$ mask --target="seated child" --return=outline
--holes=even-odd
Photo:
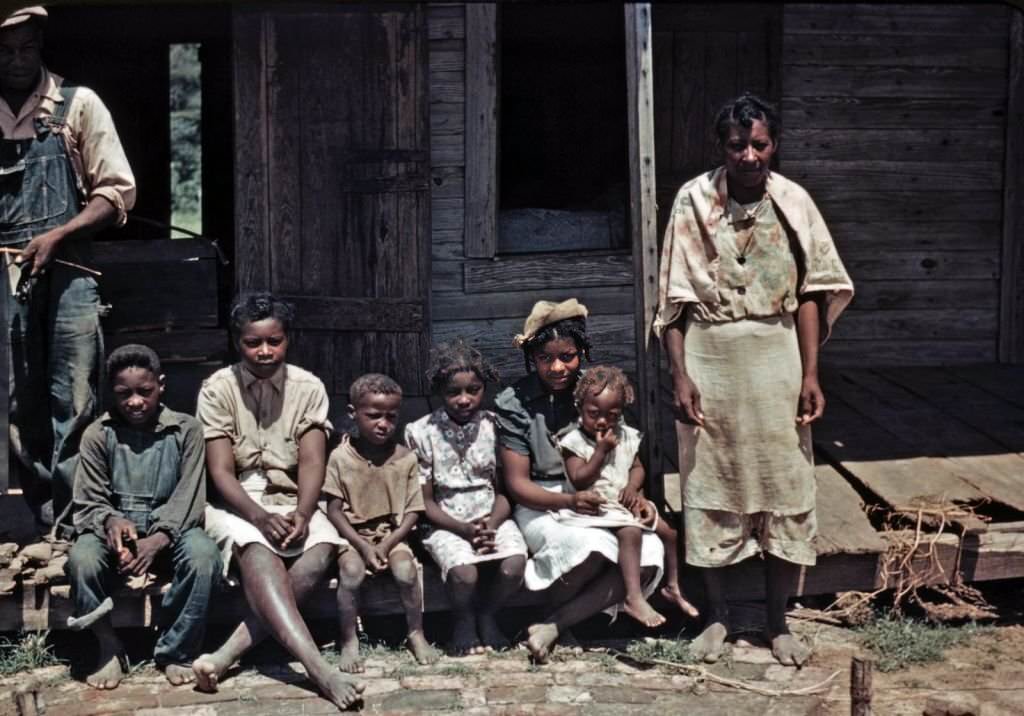
[[[337,595],[340,626],[340,669],[352,673],[362,672],[363,666],[358,651],[357,621],[358,613],[358,592],[367,571],[377,574],[389,568],[397,584],[407,620],[407,643],[416,660],[422,664],[434,663],[440,655],[426,641],[422,625],[423,599],[417,564],[406,540],[424,506],[418,479],[416,456],[394,440],[402,396],[401,387],[387,375],[365,374],[352,383],[348,409],[357,429],[357,436],[344,435],[341,444],[330,454],[323,491],[329,496],[327,516],[348,544],[342,546],[339,558],[339,582]]]
[[[620,368],[599,365],[589,368],[580,378],[573,394],[579,415],[579,423],[559,438],[558,444],[565,463],[566,473],[574,490],[593,490],[606,499],[599,516],[584,516],[569,510],[561,510],[555,517],[567,522],[615,529],[619,544],[619,566],[625,586],[624,611],[645,626],[655,627],[665,622],[665,617],[653,609],[647,601],[641,586],[640,549],[642,530],[654,530],[665,546],[665,584],[660,594],[690,617],[697,617],[697,610],[684,598],[679,585],[678,533],[664,520],[660,519],[654,505],[643,497],[644,468],[638,455],[642,434],[622,422],[623,408],[634,401],[633,388]]]
[[[153,658],[172,686],[194,681],[191,663],[202,645],[210,596],[222,570],[218,549],[201,527],[206,495],[205,446],[201,424],[191,416],[170,410],[160,402],[165,388],[159,359],[153,350],[143,345],[126,345],[114,350],[106,361],[106,371],[113,398],[113,409],[100,417],[83,432],[73,494],[73,518],[76,535],[66,568],[70,580],[76,616],[72,628],[91,627],[99,642],[99,668],[85,680],[96,689],[115,689],[126,675],[125,651],[110,622],[108,597],[117,577],[140,576],[156,571],[173,575],[171,585],[161,604],[168,621],[156,644]]]
[[[442,344],[433,351],[427,375],[433,391],[443,399],[445,406],[407,426],[405,436],[407,445],[416,453],[419,463],[419,475],[429,526],[423,545],[440,567],[455,612],[451,651],[456,654],[481,653],[487,648],[507,648],[509,643],[497,625],[495,614],[521,585],[527,557],[526,543],[511,516],[511,507],[496,478],[495,418],[492,412],[480,409],[486,381],[497,381],[497,373],[478,351],[459,339],[449,344]],[[494,567],[489,589],[478,588],[478,563]]]

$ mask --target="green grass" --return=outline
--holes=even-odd
[[[627,650],[628,656],[639,661],[659,660],[682,664],[693,664],[698,662],[690,652],[690,642],[685,640],[667,639],[646,639],[629,644]]]
[[[885,617],[877,620],[857,630],[863,646],[876,656],[878,669],[884,673],[903,669],[913,665],[941,662],[947,649],[967,642],[985,629],[973,623],[955,627],[909,619]]]
[[[58,665],[62,663],[52,652],[52,646],[47,643],[48,632],[34,632],[21,635],[20,639],[14,640],[0,637],[0,676],[8,676],[42,667]]]
[[[446,664],[441,667],[438,674],[445,676],[459,677],[468,676],[474,673],[468,664],[458,663]]]

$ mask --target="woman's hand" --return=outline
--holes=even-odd
[[[705,417],[702,411],[700,391],[691,379],[684,372],[674,376],[673,406],[677,416],[682,422],[703,427]]]
[[[291,523],[291,528],[281,543],[281,548],[286,550],[290,545],[303,542],[309,534],[309,526],[310,517],[297,510],[288,514],[286,517]]]
[[[628,485],[619,493],[619,501],[622,506],[632,511],[638,500],[640,500],[640,489],[632,485]]]
[[[585,490],[571,495],[571,509],[576,512],[586,515],[596,515],[600,514],[601,506],[606,502],[605,498],[595,491],[589,490]]]
[[[254,526],[264,535],[271,544],[276,545],[283,548],[283,543],[285,539],[291,532],[293,528],[292,522],[285,516],[264,510],[262,514],[256,517],[253,521]]]
[[[800,393],[798,414],[796,418],[796,424],[803,426],[808,425],[822,417],[825,406],[825,399],[816,376],[806,376],[803,380]]]

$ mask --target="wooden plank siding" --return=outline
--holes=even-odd
[[[588,251],[503,255],[497,252],[496,224],[499,196],[493,164],[485,163],[470,168],[468,160],[497,149],[498,123],[494,108],[469,85],[485,87],[496,80],[485,65],[466,58],[468,53],[496,53],[501,31],[494,41],[481,32],[491,20],[489,8],[451,4],[427,6],[430,100],[432,230],[431,235],[431,332],[434,343],[463,336],[498,366],[504,383],[512,382],[524,373],[522,354],[512,346],[512,337],[521,331],[523,320],[537,300],[562,300],[574,295],[591,310],[594,341],[593,360],[615,363],[634,374],[637,358],[632,261],[628,252]],[[481,216],[481,207],[492,215]],[[481,124],[472,128],[471,118]],[[488,139],[494,144],[481,146]]]
[[[785,5],[783,22],[780,172],[805,186],[821,209],[859,292],[846,315],[840,320],[824,353],[824,361],[842,364],[922,364],[995,361],[999,336],[1004,201],[1009,23],[1008,8],[995,5]]]

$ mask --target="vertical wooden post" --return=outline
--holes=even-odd
[[[497,8],[496,3],[466,3],[465,8],[466,15],[465,98],[465,140],[466,146],[465,187],[466,207],[464,249],[466,258],[493,258],[497,249],[498,179],[498,140]]]
[[[1024,363],[1024,193],[1021,176],[1024,171],[1024,11],[1017,8],[1006,8],[1011,15],[1009,42],[1009,69],[1005,153],[1003,227],[1001,262],[1001,278],[998,353],[1000,362]]]
[[[851,716],[871,716],[873,660],[865,657],[853,656],[851,662],[850,692],[851,696]]]
[[[657,341],[651,341],[651,330],[657,305],[658,261],[654,144],[651,9],[649,3],[626,3],[625,8],[625,21],[630,187],[630,211],[634,274],[638,412],[646,435],[645,453],[641,456],[648,470],[648,494],[657,503],[663,503],[662,455],[659,437],[659,354]]]
[[[10,290],[8,282],[10,274],[5,269],[0,276],[0,289],[8,294],[0,297],[0,327],[2,327],[4,339],[0,345],[0,495],[6,494],[10,488],[9,412],[10,370],[10,339],[7,312]]]

